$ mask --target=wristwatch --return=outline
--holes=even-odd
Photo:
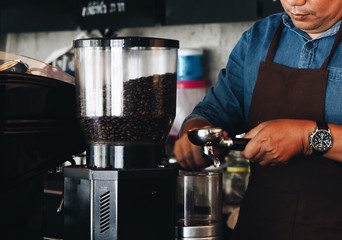
[[[321,121],[317,121],[317,128],[315,131],[310,134],[309,139],[310,147],[311,145],[314,154],[318,154],[321,155],[325,153],[331,148],[332,148],[333,142],[332,134],[331,133],[326,122]]]

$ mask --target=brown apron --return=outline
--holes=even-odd
[[[262,166],[252,163],[249,184],[241,206],[239,218],[233,234],[233,239],[238,240],[342,240],[342,167],[335,161],[319,156],[308,156],[300,155],[290,160],[287,165],[275,166]],[[342,28],[340,28],[330,53],[320,69],[293,69],[273,62],[283,28],[283,24],[281,22],[273,39],[265,62],[261,63],[258,77],[255,87],[248,119],[249,128],[254,127],[264,121],[282,118],[323,120],[324,118],[326,88],[328,75],[328,64],[342,38]]]

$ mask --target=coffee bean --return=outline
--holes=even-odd
[[[139,142],[144,143],[163,143],[165,142],[175,117],[176,105],[176,73],[168,73],[161,75],[154,75],[131,80],[123,82],[123,112],[122,116],[107,116],[91,117],[81,116],[80,121],[89,144],[102,143],[112,144],[135,143]],[[102,98],[105,98],[105,93]]]

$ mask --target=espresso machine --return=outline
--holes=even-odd
[[[167,164],[164,146],[175,117],[176,105],[176,78],[178,41],[169,39],[138,37],[116,37],[114,38],[96,38],[78,39],[74,41],[77,113],[86,141],[86,165],[67,166],[63,169],[64,177],[64,209],[65,239],[107,239],[130,240],[135,239],[170,240],[175,238],[176,200],[178,169]]]
[[[43,239],[45,222],[51,219],[44,219],[44,192],[45,172],[71,159],[73,155],[79,154],[85,150],[85,142],[76,116],[75,91],[74,78],[62,71],[47,64],[31,58],[7,52],[0,52],[0,145],[1,173],[0,177],[1,183],[0,212],[0,231],[2,235],[14,240],[29,239]]]

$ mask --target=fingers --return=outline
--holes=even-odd
[[[178,140],[176,141],[173,152],[176,159],[180,166],[184,169],[195,169],[204,168],[205,166],[205,162],[203,158],[202,157],[200,147],[192,144],[188,139],[187,136],[183,136]]]
[[[259,162],[263,159],[264,155],[264,151],[260,148],[262,148],[262,144],[259,144],[255,139],[251,138],[251,139],[248,143],[245,148],[241,153],[244,158],[248,159],[252,162]]]
[[[242,153],[243,156],[253,162],[259,163],[261,165],[281,165],[285,163],[295,155],[301,153],[301,135],[290,134],[288,133],[297,132],[290,129],[296,128],[297,121],[285,120],[274,120],[272,121],[264,122],[260,124],[245,135],[246,138],[252,138],[249,142]]]
[[[196,150],[192,149],[192,147],[190,146],[188,147],[183,147],[181,148],[177,151],[175,151],[175,157],[177,161],[181,166],[182,168],[187,169],[192,169],[197,168],[197,163],[196,165],[197,159],[196,161],[197,157]]]
[[[279,159],[275,156],[274,152],[274,145],[270,144],[270,140],[267,138],[260,139],[256,138],[252,138],[246,147],[243,152],[241,152],[242,156],[245,158],[250,160],[251,162],[258,163],[261,165],[270,165],[274,166],[279,164]]]

